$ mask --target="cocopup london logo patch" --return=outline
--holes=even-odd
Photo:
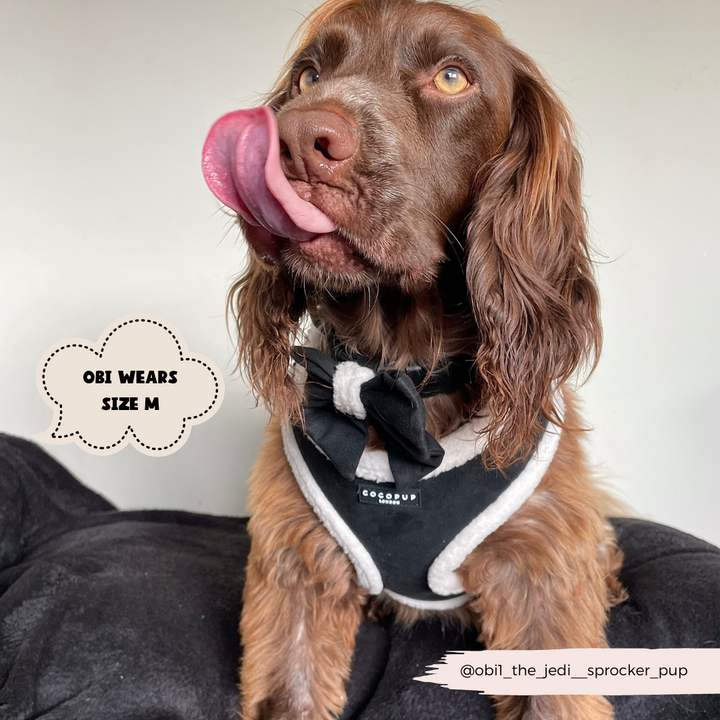
[[[130,443],[142,453],[157,456],[172,454],[186,442],[192,426],[208,420],[219,409],[224,393],[223,379],[216,365],[204,356],[189,352],[181,335],[172,325],[160,317],[142,314],[123,317],[105,329],[97,344],[83,339],[70,339],[57,343],[47,350],[38,367],[37,381],[40,394],[53,410],[53,421],[49,429],[34,437],[43,442],[57,444],[73,442],[92,454],[113,454]]]

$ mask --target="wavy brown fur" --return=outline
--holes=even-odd
[[[556,458],[532,498],[469,556],[458,572],[474,602],[449,617],[476,625],[488,649],[605,647],[604,625],[609,607],[624,596],[617,577],[622,558],[605,515],[611,502],[594,484],[581,443],[582,424],[568,380],[584,368],[592,369],[601,345],[599,306],[581,200],[581,166],[568,113],[533,62],[509,44],[489,18],[447,5],[400,0],[330,0],[310,15],[302,30],[299,47],[269,98],[281,128],[290,109],[332,111],[358,127],[362,140],[353,160],[323,183],[286,173],[298,192],[332,216],[338,225],[333,254],[308,255],[308,247],[277,239],[271,259],[260,260],[253,228],[240,221],[251,245],[248,267],[232,288],[227,305],[238,327],[239,360],[259,397],[273,410],[273,421],[251,480],[252,538],[241,630],[244,648],[241,682],[244,720],[328,720],[342,709],[357,627],[363,615],[391,613],[407,624],[425,615],[382,597],[370,599],[357,584],[351,564],[303,499],[283,454],[278,424],[300,416],[300,398],[288,374],[291,347],[308,317],[325,336],[331,332],[352,349],[400,369],[415,363],[432,368],[460,352],[476,356],[476,378],[458,393],[426,399],[427,428],[439,438],[481,411],[489,414],[487,463],[503,467],[533,450],[540,413],[564,427]],[[603,697],[498,698],[498,720],[611,720],[612,708]],[[446,42],[463,48],[474,87],[460,99],[435,97],[421,56]],[[297,76],[307,64],[320,65],[323,80],[306,95],[297,92]],[[399,58],[420,68],[409,81],[393,64]],[[559,384],[567,410],[561,420],[553,396]],[[413,46],[414,28],[423,29],[423,44]],[[403,57],[392,53],[404,47],[416,48]]]
[[[262,263],[253,252],[249,252],[247,269],[233,285],[228,296],[227,306],[234,319],[237,329],[238,368],[246,371],[247,378],[259,398],[265,401],[270,409],[276,408],[280,414],[295,418],[299,416],[301,399],[289,374],[291,347],[297,334],[299,322],[305,310],[304,300],[294,287],[292,281],[280,270]]]
[[[477,354],[478,371],[485,383],[483,398],[490,412],[490,452],[497,465],[504,466],[526,450],[539,408],[548,419],[559,420],[552,398],[552,386],[568,380],[585,361],[593,367],[602,342],[598,294],[593,275],[581,194],[581,166],[568,113],[531,61],[514,50],[515,91],[513,124],[502,153],[481,168],[478,179],[480,200],[468,226],[467,279],[481,342]]]

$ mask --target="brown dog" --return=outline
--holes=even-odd
[[[581,196],[581,167],[568,114],[533,62],[506,41],[496,25],[484,16],[443,4],[410,0],[329,0],[309,17],[298,50],[268,102],[274,113],[253,112],[252,120],[223,119],[206,147],[205,174],[218,197],[237,211],[251,247],[248,268],[234,286],[228,303],[237,321],[241,364],[274,415],[250,483],[251,541],[241,628],[244,656],[241,673],[242,715],[245,720],[327,720],[342,711],[357,629],[364,614],[392,611],[400,622],[410,622],[438,607],[463,606],[443,611],[475,624],[488,649],[539,649],[606,646],[604,628],[609,607],[623,596],[617,577],[622,558],[605,515],[609,502],[593,483],[581,444],[582,425],[568,381],[576,370],[594,361],[601,342],[598,298],[589,254]],[[472,426],[477,431],[485,470],[498,479],[509,475],[517,463],[531,462],[551,426],[559,436],[552,460],[532,492],[452,570],[464,594],[460,602],[413,602],[368,581],[315,513],[288,460],[288,423],[304,419],[302,386],[291,375],[293,348],[310,318],[318,332],[317,348],[372,359],[375,370],[422,368],[419,389],[460,356],[474,359],[467,380],[450,391],[423,395],[427,432],[439,441]],[[614,716],[610,703],[601,696],[499,697],[495,705],[499,720],[607,720]],[[237,172],[227,154],[248,127],[267,145],[266,188],[279,201],[252,197],[264,180],[239,166],[260,166],[238,149]],[[369,453],[383,447],[383,437],[369,415]],[[288,199],[286,180],[296,195]]]

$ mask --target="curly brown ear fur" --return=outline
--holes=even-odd
[[[247,377],[256,396],[264,401],[270,410],[297,418],[300,414],[300,400],[297,389],[288,372],[292,347],[298,332],[298,324],[305,310],[305,297],[294,288],[292,281],[278,268],[264,263],[249,249],[247,268],[233,284],[228,295],[227,308],[237,328],[238,367]]]
[[[553,401],[553,389],[586,361],[593,367],[602,342],[598,295],[586,233],[586,220],[581,198],[581,162],[574,144],[573,128],[566,110],[532,61],[514,48],[507,48],[515,74],[512,124],[504,149],[479,171],[477,204],[468,222],[466,282],[479,332],[477,369],[485,384],[482,401],[490,410],[489,449],[493,462],[501,467],[532,449],[539,411],[556,422],[558,413]]]

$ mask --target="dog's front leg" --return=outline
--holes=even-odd
[[[241,673],[242,716],[244,720],[327,720],[340,714],[345,704],[344,686],[349,676],[356,635],[362,616],[361,595],[349,586],[344,594],[335,579],[311,578],[299,555],[286,553],[282,571],[288,583],[279,583],[264,571],[262,563],[251,557],[248,569],[241,627],[242,642],[244,650]]]
[[[284,458],[279,432],[271,428],[251,481],[250,507],[253,513],[249,526],[252,542],[247,571],[240,628],[243,648],[240,684],[243,720],[328,720],[341,713],[346,701],[344,686],[349,677],[357,630],[362,619],[366,596],[356,583],[354,570],[348,558],[321,524],[302,495]]]
[[[623,599],[623,591],[617,578],[622,558],[610,526],[599,513],[597,500],[587,478],[572,477],[578,463],[567,463],[567,443],[562,443],[557,457],[537,491],[521,509],[471,553],[459,570],[465,590],[478,597],[471,606],[482,640],[489,650],[513,650],[608,647],[604,629],[610,606]],[[603,696],[505,696],[495,698],[496,720],[613,720],[612,705]]]

